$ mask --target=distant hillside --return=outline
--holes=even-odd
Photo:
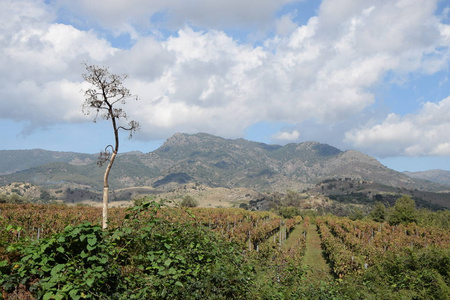
[[[0,186],[14,182],[28,182],[39,185],[53,188],[59,186],[72,186],[88,188],[98,190],[102,189],[103,181],[104,168],[99,168],[95,161],[85,165],[76,165],[60,162],[54,162],[35,167],[4,176],[0,176]],[[110,177],[109,183],[114,188],[119,188],[137,186],[148,185],[149,177],[152,178],[157,175],[148,167],[143,164],[137,155],[122,155],[117,158],[114,164]]]
[[[438,170],[427,170],[429,171],[413,172],[405,172],[403,173],[413,178],[425,180],[433,182],[450,186],[450,171]]]
[[[39,149],[34,149],[32,150],[0,150],[0,175],[11,174],[15,172],[43,165],[48,163],[61,162],[73,165],[86,165],[96,161],[96,155],[86,154],[71,152],[64,152],[50,151]]]
[[[372,157],[356,151],[343,151],[328,145],[315,142],[308,142],[283,146],[262,144],[241,139],[229,140],[206,134],[201,133],[196,135],[176,134],[166,141],[163,146],[151,153],[145,154],[142,159],[145,164],[157,170],[163,177],[158,179],[157,183],[182,183],[190,181],[197,181],[214,186],[239,187],[247,187],[259,190],[273,190],[302,189],[308,187],[328,178],[347,178],[369,180],[390,186],[426,190],[438,190],[443,187],[427,182],[419,182],[401,173],[387,168]]]
[[[329,145],[315,142],[308,142],[283,146],[263,144],[242,139],[230,140],[202,133],[192,135],[177,133],[166,141],[159,149],[149,153],[128,153],[118,156],[110,176],[110,184],[113,189],[141,186],[151,186],[158,189],[169,190],[188,183],[199,183],[212,187],[225,187],[229,188],[244,187],[259,191],[285,191],[289,189],[300,190],[313,187],[316,183],[331,178],[346,178],[371,181],[388,186],[429,191],[445,190],[449,188],[435,183],[415,179],[385,167],[372,157],[356,151],[342,151]],[[17,151],[1,151],[0,158],[3,166],[0,170],[4,173],[21,170],[12,174],[0,176],[0,186],[14,182],[28,182],[40,185],[52,185],[73,184],[87,188],[101,189],[104,168],[99,168],[96,164],[96,155],[45,151],[41,150],[19,150]]]
[[[426,191],[422,191],[415,189],[408,189],[397,187],[389,186],[370,181],[361,180],[339,179],[331,179],[318,183],[315,187],[308,190],[308,194],[313,194],[325,196],[340,203],[367,204],[372,205],[376,202],[381,202],[388,206],[393,206],[396,200],[404,195],[408,195],[415,200],[417,206],[435,210],[443,207],[450,208],[450,193],[438,193]]]

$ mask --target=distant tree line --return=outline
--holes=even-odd
[[[9,193],[4,193],[0,194],[0,203],[22,204],[27,203],[35,202],[36,203],[48,203],[57,199],[49,193],[49,192],[45,190],[41,190],[40,197],[38,198],[31,199],[28,197],[21,195],[20,194],[15,192]]]
[[[285,194],[276,192],[261,195],[259,199],[250,201],[250,204],[242,207],[250,210],[270,210],[285,218],[291,218],[297,215],[318,215],[331,214],[348,217],[353,220],[362,219],[370,219],[377,222],[387,222],[392,225],[415,223],[422,226],[435,226],[450,229],[450,211],[437,205],[430,205],[425,201],[404,195],[385,195],[377,194],[368,201],[362,201],[369,198],[357,194],[363,198],[356,197],[356,199],[341,202],[343,197],[348,197],[355,196],[355,194],[331,196],[329,198],[337,201],[323,207],[319,206],[314,209],[305,208],[305,195],[296,191],[288,191]]]

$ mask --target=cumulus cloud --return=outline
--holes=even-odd
[[[82,85],[79,79],[81,74],[73,74],[74,70],[78,71],[82,70],[81,61],[86,60],[92,60],[99,61],[107,59],[116,53],[116,49],[111,48],[108,42],[99,38],[92,32],[80,31],[69,25],[51,23],[52,17],[51,11],[40,2],[32,1],[11,1],[6,7],[11,10],[2,10],[6,17],[7,22],[0,27],[0,93],[2,97],[0,104],[0,118],[18,121],[27,121],[31,128],[62,122],[77,122],[81,119],[75,112],[79,113],[82,99],[80,91]]]
[[[126,110],[129,116],[141,122],[142,130],[136,137],[143,139],[164,138],[176,131],[191,132],[204,131],[226,137],[242,137],[247,127],[261,121],[297,124],[304,122],[319,124],[322,128],[347,121],[368,108],[376,101],[373,90],[388,74],[392,77],[426,73],[430,74],[447,68],[449,63],[450,29],[434,15],[437,1],[399,1],[323,0],[318,13],[304,25],[295,24],[292,14],[275,19],[275,14],[283,5],[295,1],[283,0],[260,0],[256,9],[253,1],[197,1],[195,6],[180,0],[158,1],[76,1],[58,0],[50,3],[22,0],[7,2],[0,13],[5,19],[0,28],[0,90],[5,100],[0,101],[0,118],[26,121],[35,127],[61,122],[81,122],[81,87],[82,61],[111,67],[113,73],[127,73],[131,76],[124,84],[142,100],[127,104]],[[421,143],[413,143],[402,135],[420,137],[423,132],[417,122],[426,117],[424,113],[408,117],[392,114],[382,124],[347,132],[347,140],[357,147],[376,143],[380,153],[446,153],[448,145],[435,138],[428,139],[436,144],[431,148]],[[117,49],[93,30],[83,30],[71,25],[56,22],[59,8],[91,16],[86,25],[96,19],[110,32],[133,31],[136,41],[130,49]],[[223,31],[229,26],[263,27],[270,23],[278,34],[264,40],[256,46],[242,43]],[[150,35],[148,29],[177,28],[176,34],[166,37]],[[298,139],[299,131],[276,134],[279,139]],[[448,122],[442,120],[429,128],[439,135]],[[393,150],[387,143],[396,141],[397,148]]]
[[[284,130],[277,133],[271,137],[274,140],[284,142],[290,142],[297,141],[300,136],[300,135],[299,131],[295,130],[287,131],[288,130]]]
[[[106,2],[102,1],[78,0],[58,0],[61,6],[68,7],[74,12],[80,12],[90,17],[88,22],[97,22],[106,28],[112,28],[119,33],[133,33],[140,29],[148,29],[164,27],[173,30],[187,25],[196,27],[217,29],[224,28],[257,28],[269,26],[278,10],[285,4],[298,2],[303,0],[260,0],[256,3],[252,0],[217,0],[213,1],[207,0],[188,1],[180,0],[158,0],[154,1],[136,0],[111,0]]]
[[[414,114],[409,114],[403,117],[396,114],[390,114],[382,123],[357,129],[352,130],[346,133],[347,140],[354,146],[385,157],[402,155],[411,156],[442,155],[440,156],[450,155],[450,143],[448,143],[448,132],[450,132],[450,96],[437,103],[433,103],[429,102],[425,103],[420,111]]]

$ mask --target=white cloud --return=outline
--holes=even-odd
[[[252,0],[199,0],[195,1],[175,0],[156,0],[152,1],[140,0],[126,0],[94,1],[86,0],[59,0],[60,5],[67,7],[72,11],[90,16],[88,22],[97,22],[106,28],[115,30],[119,33],[134,32],[138,29],[145,29],[162,27],[169,28],[173,30],[188,25],[197,27],[218,29],[223,28],[260,28],[272,23],[276,12],[286,3],[300,2],[297,0],[260,0],[256,3]]]
[[[382,123],[372,126],[352,130],[346,133],[347,141],[354,146],[372,153],[383,157],[394,156],[403,156],[450,155],[450,145],[448,142],[448,132],[450,132],[450,96],[437,103],[426,102],[419,112],[402,117],[395,114],[390,114]]]
[[[300,136],[300,135],[299,131],[295,130],[291,130],[293,131],[281,131],[272,136],[271,139],[278,141],[285,142],[290,142],[297,141]]]
[[[289,0],[259,0],[257,10],[253,1],[197,1],[195,6],[188,2],[179,0],[161,1],[62,1],[57,1],[65,10],[80,9],[72,14],[88,13],[91,17],[86,24],[96,19],[108,30],[134,32],[136,43],[128,50],[117,50],[92,30],[86,31],[54,22],[57,9],[36,1],[8,1],[1,13],[7,21],[0,24],[0,73],[1,85],[0,118],[26,120],[37,126],[60,122],[80,122],[79,107],[82,103],[81,86],[82,61],[110,66],[113,73],[129,73],[130,77],[125,84],[142,100],[128,103],[126,109],[130,117],[142,123],[141,139],[166,137],[176,131],[189,132],[204,131],[228,137],[241,137],[248,126],[261,121],[299,124],[303,122],[318,123],[324,128],[353,118],[376,102],[373,90],[388,73],[393,77],[436,72],[447,68],[450,60],[450,30],[433,15],[437,1],[401,1],[323,0],[317,16],[312,16],[305,25],[297,26],[291,14],[276,20],[275,13]],[[437,138],[447,126],[446,116],[434,110],[431,103],[424,106],[424,112],[429,105],[430,112],[404,118],[394,114],[379,125],[349,132],[347,139],[360,148],[371,145],[381,153],[445,153],[447,145]],[[278,28],[278,35],[263,41],[260,46],[240,43],[220,29],[228,26],[265,27],[267,23]],[[179,28],[177,34],[164,39],[156,38],[139,28],[165,28],[161,23]],[[411,143],[409,135],[418,137],[425,133],[418,129],[418,121],[429,125],[428,140],[434,143],[434,148],[418,143]],[[280,133],[280,137],[294,139],[298,131]],[[393,149],[387,144],[392,141],[398,146]],[[424,120],[432,113],[434,120]],[[167,14],[155,19],[161,11]],[[37,114],[25,109],[33,107]]]
[[[284,15],[276,21],[275,28],[276,26],[276,31],[277,35],[282,36],[286,36],[292,33],[298,26],[293,20],[294,16],[295,17],[293,13],[289,13],[289,14]]]
[[[0,107],[0,118],[29,122],[29,128],[49,125],[59,122],[78,122],[83,118],[79,116],[82,102],[81,87],[81,80],[82,61],[102,61],[114,55],[118,51],[111,47],[107,41],[100,39],[92,32],[81,31],[69,25],[51,23],[53,16],[51,10],[38,1],[14,1],[7,4],[2,10],[8,21],[6,26],[0,26],[0,92],[1,96]]]
[[[432,156],[433,155],[444,156],[450,156],[450,143],[446,142],[439,144],[431,151]]]

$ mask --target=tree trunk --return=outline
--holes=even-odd
[[[107,229],[108,223],[108,202],[109,188],[108,179],[110,171],[115,159],[117,152],[113,151],[107,167],[105,171],[104,177],[103,198],[103,202],[102,223],[102,227],[103,229]]]
[[[103,229],[107,229],[108,215],[108,192],[109,188],[108,186],[104,186],[103,191],[103,202],[102,221],[102,227]]]

